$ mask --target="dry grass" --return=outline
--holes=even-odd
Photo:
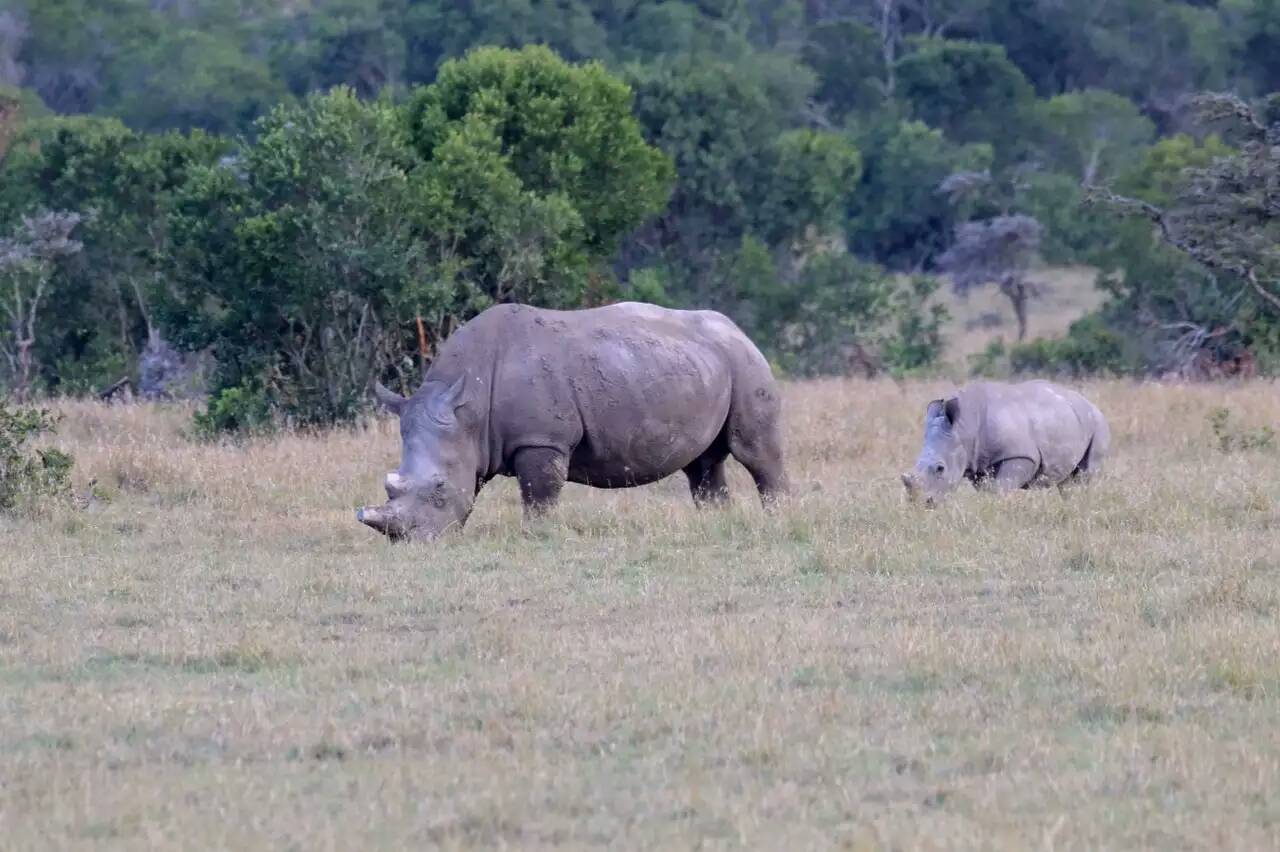
[[[992,286],[975,290],[962,299],[944,287],[939,297],[951,314],[946,359],[961,370],[967,368],[969,356],[979,353],[993,340],[1001,337],[1007,344],[1016,341],[1017,329],[1016,319],[1008,299]],[[1040,294],[1030,302],[1028,310],[1028,339],[1043,337],[1053,338],[1063,336],[1072,322],[1101,305],[1105,297],[1095,286],[1096,270],[1086,267],[1057,267],[1037,270],[1029,276],[1040,287]]]
[[[617,494],[573,488],[551,521],[523,530],[510,481],[486,490],[466,534],[432,546],[390,546],[354,521],[351,507],[378,497],[380,478],[399,456],[391,423],[366,432],[209,447],[183,439],[184,412],[69,404],[62,442],[113,497],[104,506],[0,523],[0,828],[3,848],[139,846],[320,848],[554,846],[821,848],[1275,848],[1280,845],[1280,483],[1273,451],[1217,452],[1205,418],[1211,407],[1228,405],[1240,429],[1280,421],[1280,395],[1272,383],[1210,388],[1098,383],[1086,389],[1111,416],[1117,439],[1109,476],[1091,489],[997,497],[972,492],[934,513],[906,507],[894,477],[916,454],[921,410],[939,386],[828,382],[788,386],[790,457],[800,496],[776,517],[763,517],[736,467],[734,508],[697,514],[677,480]]]

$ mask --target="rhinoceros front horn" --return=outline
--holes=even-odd
[[[375,382],[374,389],[375,396],[380,404],[384,406],[389,410],[399,415],[403,409],[407,400],[399,394],[394,392],[387,388],[379,382]]]
[[[383,509],[376,507],[362,507],[356,510],[356,517],[358,521],[380,532],[386,532],[389,521],[387,514]]]
[[[909,473],[903,473],[901,476],[901,480],[909,495],[914,497],[918,490],[918,485],[913,475]]]

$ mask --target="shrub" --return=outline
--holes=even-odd
[[[1026,343],[1016,344],[1009,349],[1009,364],[1013,373],[1047,373],[1075,376],[1102,374],[1124,374],[1133,372],[1135,366],[1126,348],[1124,338],[1105,324],[1099,316],[1085,316],[1072,324],[1066,337],[1058,339],[1037,339]]]
[[[1224,453],[1248,450],[1268,450],[1274,447],[1275,432],[1270,426],[1264,426],[1256,430],[1246,431],[1233,427],[1230,423],[1231,411],[1224,407],[1219,407],[1212,410],[1207,417],[1214,435],[1217,448]]]
[[[1004,378],[1009,374],[1008,349],[1003,339],[998,337],[988,342],[984,350],[969,356],[969,368],[972,375],[984,378]]]
[[[0,400],[0,511],[12,510],[25,500],[46,496],[56,496],[64,494],[69,490],[70,474],[74,461],[70,455],[55,449],[32,449],[30,443],[35,437],[55,432],[58,418],[46,410],[30,408],[10,408]]]
[[[270,427],[272,422],[271,407],[266,394],[259,388],[244,385],[224,389],[211,397],[204,411],[197,412],[194,418],[196,432],[201,438],[211,439],[225,433],[244,433],[261,431]]]

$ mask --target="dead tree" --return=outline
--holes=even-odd
[[[1024,340],[1027,332],[1029,301],[1039,293],[1038,285],[1029,278],[1029,270],[1037,255],[1042,233],[1040,222],[1029,216],[1019,214],[1001,216],[964,223],[957,227],[953,246],[938,257],[938,269],[951,280],[956,291],[963,294],[974,288],[994,284],[1010,300],[1018,326],[1018,341]]]
[[[47,212],[24,218],[12,237],[0,239],[0,306],[8,322],[8,335],[0,335],[0,349],[9,365],[13,392],[18,402],[23,403],[29,398],[35,366],[33,349],[37,341],[38,322],[57,261],[80,252],[82,244],[70,237],[84,217],[75,212]]]

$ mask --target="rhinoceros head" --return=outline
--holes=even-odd
[[[934,400],[929,404],[926,414],[924,443],[913,472],[903,474],[902,479],[911,499],[922,499],[925,505],[933,506],[949,493],[963,478],[968,462],[967,451],[957,429],[960,417],[960,400],[954,396],[947,399]]]
[[[461,378],[451,386],[429,380],[411,397],[406,399],[378,384],[375,389],[380,402],[399,415],[402,441],[402,457],[399,469],[387,474],[384,485],[389,501],[381,507],[363,507],[356,512],[359,521],[395,540],[408,539],[431,540],[453,527],[464,524],[472,509],[476,493],[477,473],[477,450],[474,435],[476,419],[467,402],[465,378]]]

